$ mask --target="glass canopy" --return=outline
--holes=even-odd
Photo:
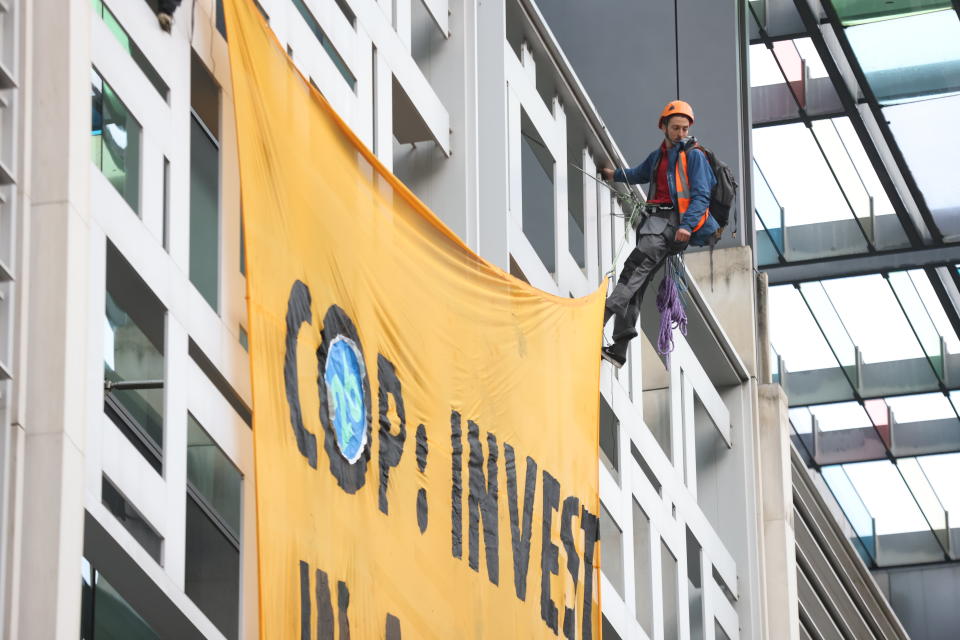
[[[953,10],[940,11],[851,27],[845,31],[858,61],[877,99],[883,104],[960,92],[960,21]]]

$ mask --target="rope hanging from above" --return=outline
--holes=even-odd
[[[678,254],[666,258],[664,276],[657,294],[656,304],[660,314],[660,328],[657,343],[657,349],[660,354],[666,356],[674,350],[673,330],[678,329],[682,335],[687,336],[687,317],[682,295],[687,290],[681,258]]]

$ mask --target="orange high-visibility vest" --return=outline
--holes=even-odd
[[[677,204],[681,219],[689,207],[690,201],[690,196],[689,181],[687,171],[687,159],[685,150],[680,150],[675,169],[675,183],[677,191]],[[709,214],[709,206],[692,230],[694,232],[698,231],[705,223]]]

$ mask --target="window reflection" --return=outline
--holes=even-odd
[[[950,0],[899,0],[895,3],[888,0],[833,0],[833,4],[843,25],[850,25],[918,14],[948,8],[952,5]]]
[[[215,311],[219,311],[220,221],[220,165],[219,161],[220,89],[200,59],[193,53],[191,71],[190,189],[190,249],[189,272],[191,282]]]
[[[84,559],[82,566],[82,583],[81,640],[112,640],[121,638],[127,640],[159,640],[160,637],[144,619],[108,581]]]
[[[237,638],[239,633],[240,555],[241,504],[241,474],[192,415],[188,414],[186,545],[185,590],[188,595],[227,638]]]
[[[106,297],[104,324],[104,377],[108,383],[129,383],[162,382],[164,378],[164,341],[165,309],[140,277],[112,244],[108,243],[107,256]],[[115,418],[137,433],[125,432],[148,458],[155,457],[157,463],[162,456],[164,392],[162,388],[113,388],[106,392],[108,405],[114,404],[121,415]]]
[[[856,26],[847,29],[847,36],[862,69],[877,99],[883,103],[889,103],[960,92],[960,23],[952,9]],[[894,41],[898,45],[890,46]]]
[[[940,230],[949,241],[957,241],[960,237],[960,191],[957,187],[956,176],[956,149],[960,148],[960,119],[956,118],[960,110],[960,95],[950,96],[885,107],[883,113],[912,174],[923,194],[924,201],[931,212]]]
[[[92,142],[91,147],[91,157],[94,164],[123,197],[135,212],[139,212],[139,175],[141,126],[129,112],[108,83],[93,69],[91,75],[92,120],[91,125]]]
[[[239,539],[241,518],[241,474],[192,415],[188,414],[187,477],[191,487],[207,500],[235,536]]]

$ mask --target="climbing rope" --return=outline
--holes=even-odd
[[[580,167],[571,162],[570,165],[610,191],[625,208],[629,208],[629,213],[620,214],[612,212],[612,215],[624,218],[625,222],[623,235],[615,252],[610,267],[604,272],[604,276],[615,277],[618,260],[629,238],[630,230],[639,226],[640,218],[643,214],[643,206],[645,202],[636,196],[632,190],[628,189],[623,193],[605,181],[600,180]]]
[[[685,277],[685,269],[681,256],[677,254],[667,258],[664,270],[664,277],[660,285],[656,301],[657,307],[660,313],[660,328],[657,343],[657,351],[662,355],[667,356],[674,350],[673,330],[677,329],[686,337],[688,322],[683,295],[688,289]]]

